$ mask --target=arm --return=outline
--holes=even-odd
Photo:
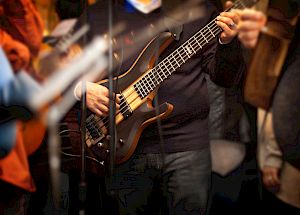
[[[203,69],[210,75],[212,81],[221,86],[226,87],[230,87],[236,84],[238,84],[245,69],[245,65],[244,60],[239,42],[236,38],[237,32],[237,24],[239,21],[239,14],[234,11],[230,12],[224,12],[220,14],[217,18],[217,24],[224,30],[221,34],[218,42],[216,41],[204,55]],[[229,1],[226,6],[229,7],[233,4]]]
[[[109,110],[108,108],[109,104],[109,92],[107,88],[99,84],[86,81],[86,104],[89,109],[90,110],[96,114],[100,116],[104,116],[108,114]],[[70,63],[73,58],[82,51],[80,46],[78,45],[74,45],[69,48],[69,49],[66,55],[62,56],[60,60],[59,66],[63,67],[66,64]],[[82,82],[78,82],[75,87],[74,90],[74,97],[79,101],[81,100],[82,96]],[[118,97],[116,98],[117,106],[117,110],[119,107],[118,103],[120,102],[120,101]]]

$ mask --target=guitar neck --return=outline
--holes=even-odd
[[[196,33],[189,39],[176,49],[152,69],[148,71],[146,75],[133,86],[141,98],[145,98],[147,96],[165,80],[174,72],[184,64],[198,52],[202,49],[221,33],[222,29],[216,24],[216,18],[215,18],[209,22],[209,23]],[[252,6],[259,0],[237,0],[232,7],[225,11],[227,12],[233,9],[244,9]]]

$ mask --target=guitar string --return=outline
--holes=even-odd
[[[171,75],[175,71],[190,58],[200,50],[221,32],[220,27],[216,23],[216,18],[212,20],[192,37],[186,41],[179,47],[157,65],[148,73],[144,76],[145,78],[147,74],[151,74],[153,72],[157,74],[163,74],[167,71],[170,72],[166,67],[166,65],[175,65],[176,60],[175,57],[183,57],[182,62],[176,62],[182,64],[176,68],[168,75]],[[234,9],[244,9],[247,4],[255,1],[251,0],[245,0],[243,5],[242,0],[238,0],[232,7],[226,10],[227,11]],[[189,56],[184,49],[189,46],[188,45],[196,47],[197,49]],[[102,129],[109,121],[104,121],[108,117],[105,117],[102,119],[101,118],[95,122],[92,121],[91,123],[97,123],[102,120],[103,125],[97,129]],[[116,115],[120,114],[127,106],[119,110]],[[131,101],[128,105],[134,102],[134,101],[140,97],[138,96]],[[171,59],[171,61],[168,60],[171,55],[173,55],[174,60]],[[133,95],[131,94],[137,91],[132,90],[128,96]],[[120,106],[126,104],[126,100],[122,103],[120,103]],[[152,91],[152,87],[149,85],[151,89],[148,94],[152,92],[155,88]],[[161,69],[162,64],[164,65],[165,69]],[[146,82],[142,84],[147,88]],[[210,36],[210,38],[204,37],[206,36]],[[169,76],[165,75],[165,79]],[[202,38],[202,41],[197,41]],[[209,26],[213,24],[215,26]],[[176,52],[176,55],[173,54]]]
[[[221,32],[220,28],[216,23],[216,18],[209,23],[205,26],[192,37],[179,47],[167,57],[156,66],[147,74],[149,74],[154,71],[157,74],[163,73],[167,70],[163,69],[156,70],[157,67],[161,68],[160,65],[162,64],[167,65],[164,63],[169,56],[173,55],[173,58],[178,56],[179,55],[184,58],[189,57],[186,59],[182,59],[183,62],[179,63],[181,64],[185,63],[185,60],[187,60],[194,55],[192,53],[190,57],[185,50],[183,50],[189,43],[194,45],[199,42],[196,40],[200,37],[205,40],[204,44],[202,44],[202,40],[200,46],[198,47],[194,46],[196,47],[195,55],[199,50],[199,47],[201,50],[203,46],[211,41],[211,39],[212,39],[217,36],[217,34]],[[232,8],[227,9],[230,10],[234,8],[239,8],[237,7],[241,6],[241,9],[245,8],[243,5],[248,4],[245,0],[245,4],[242,4],[241,1],[236,1]],[[102,120],[103,124],[100,128],[100,129],[108,123],[108,121],[106,122],[104,121],[106,117],[105,118],[97,120],[96,123],[97,123]],[[119,111],[116,115],[120,114],[127,107],[125,106],[124,108],[119,110]],[[213,34],[213,37],[209,38],[205,38],[205,35],[206,37],[208,33],[209,35]],[[130,104],[140,97],[137,97],[132,100]],[[212,29],[209,28],[211,24],[215,24]],[[136,90],[132,90],[129,95],[131,95]],[[172,72],[176,71],[181,65],[180,65],[173,71]],[[142,83],[145,87],[146,83]],[[172,60],[171,63],[174,63],[174,60]],[[120,104],[121,105],[127,102],[123,101],[125,102]],[[168,61],[169,66],[171,65]],[[200,35],[196,36],[198,35],[196,34],[202,34]],[[175,56],[174,53],[177,52]],[[205,30],[205,32],[201,31]],[[189,40],[194,39],[191,41]],[[199,37],[197,38],[194,37]],[[176,58],[175,61],[176,63]],[[167,75],[166,78],[168,77]]]

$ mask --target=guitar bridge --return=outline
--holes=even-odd
[[[107,133],[107,130],[101,118],[93,114],[92,114],[87,118],[86,123],[86,143],[88,147],[89,147],[98,143],[104,138],[106,133]]]

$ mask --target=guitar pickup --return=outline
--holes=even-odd
[[[120,111],[123,116],[125,119],[132,115],[133,112],[126,99],[125,98],[121,92],[120,95]]]

